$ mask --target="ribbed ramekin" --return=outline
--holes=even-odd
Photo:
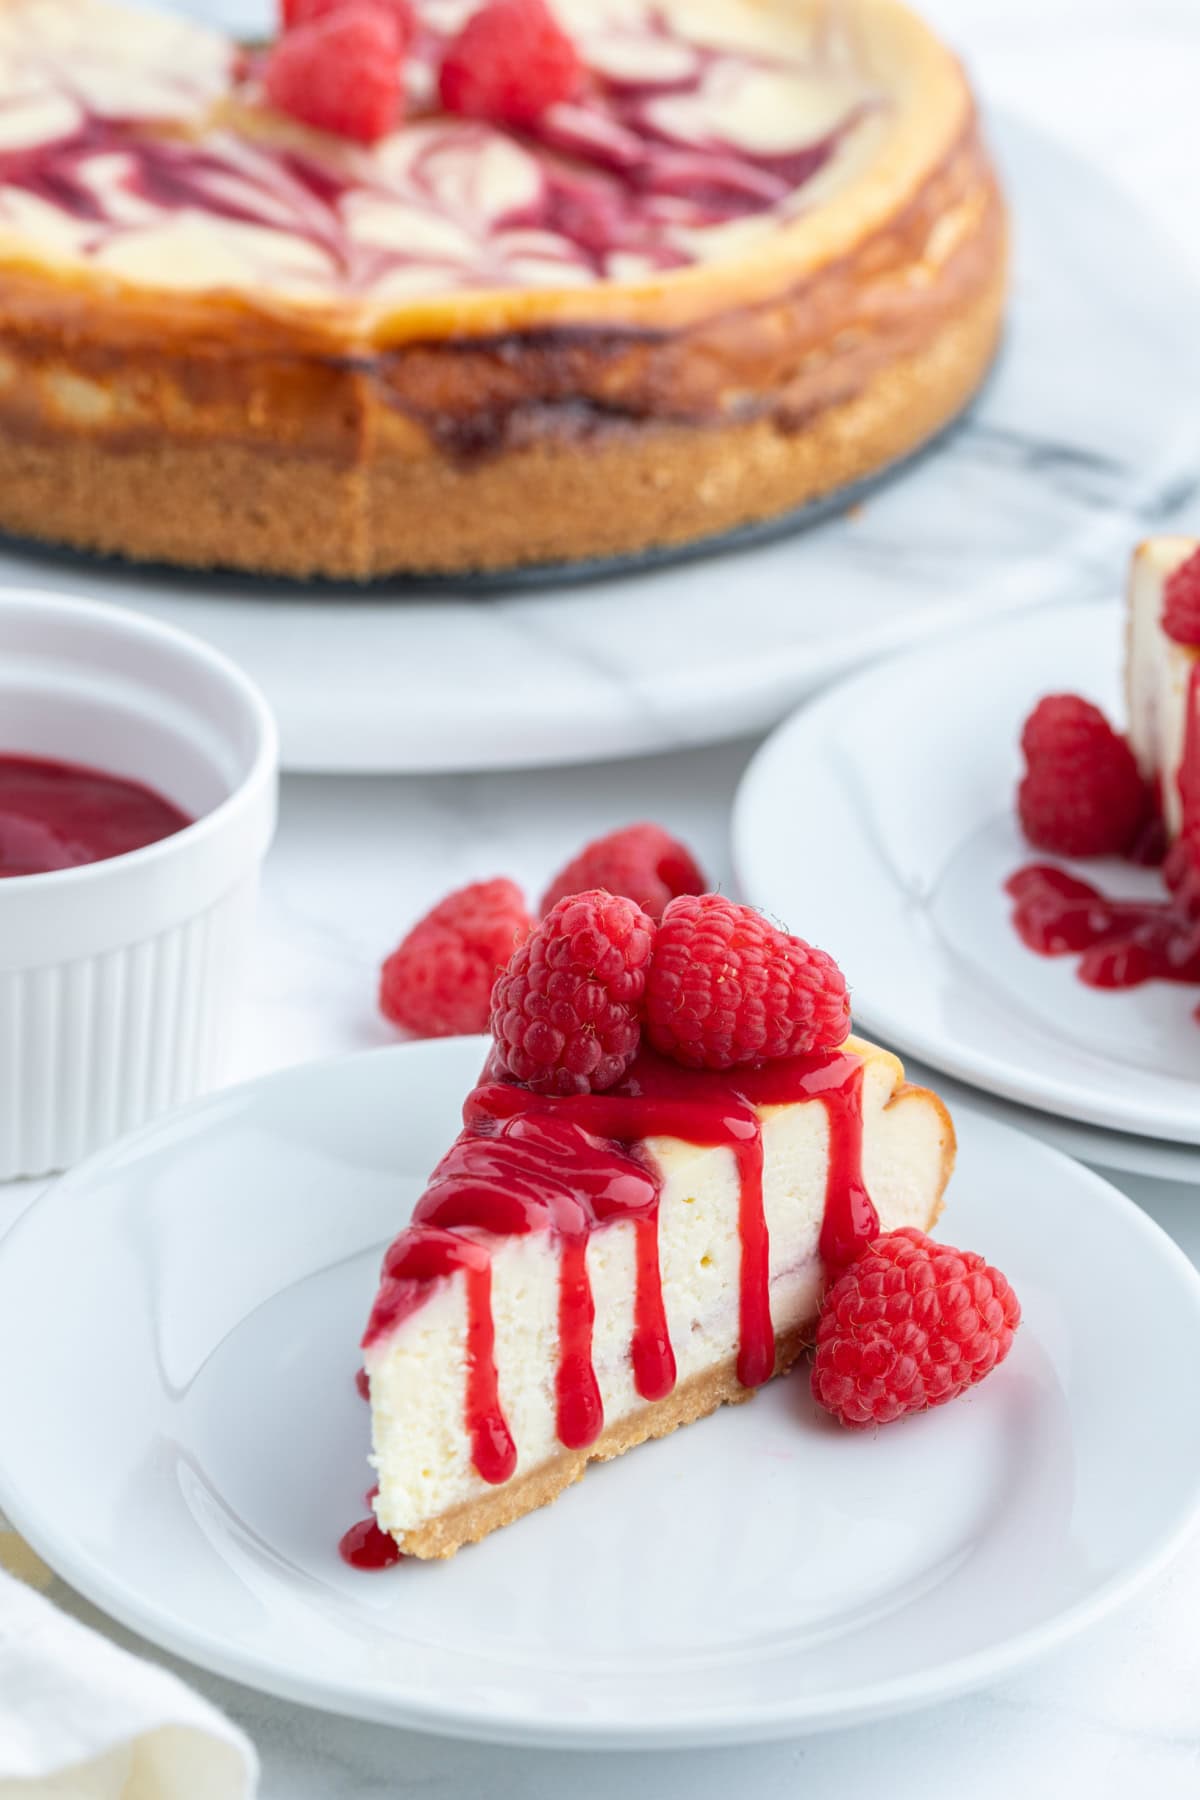
[[[0,880],[0,1180],[55,1171],[214,1083],[220,1074],[252,920],[260,866],[273,834],[277,799],[277,733],[267,702],[235,665],[195,638],[126,610],[22,589],[0,593],[0,750],[87,765],[151,786],[195,821],[176,834],[141,850],[77,868]]]

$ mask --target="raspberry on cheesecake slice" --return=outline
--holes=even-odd
[[[935,1095],[907,1084],[896,1057],[850,1035],[846,986],[832,959],[719,896],[680,896],[656,924],[631,901],[600,892],[563,898],[514,955],[494,989],[492,1056],[464,1107],[464,1127],[387,1256],[363,1345],[372,1411],[377,1521],[407,1555],[442,1558],[553,1499],[596,1459],[607,1459],[752,1393],[791,1365],[814,1334],[825,1286],[886,1232],[932,1227],[956,1153],[951,1120]]]

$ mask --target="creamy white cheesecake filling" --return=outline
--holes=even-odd
[[[1172,640],[1162,628],[1165,582],[1200,546],[1195,539],[1174,536],[1155,538],[1140,545],[1134,555],[1128,591],[1126,678],[1130,741],[1145,777],[1159,785],[1164,819],[1169,835],[1176,836],[1182,827],[1182,803],[1178,781],[1184,755],[1191,676],[1200,650]]]
[[[441,50],[477,0],[415,0],[420,27],[407,67],[409,121],[371,148],[305,130],[265,108],[253,66],[226,37],[199,25],[98,0],[8,0],[0,10],[0,256],[86,264],[131,281],[172,290],[272,291],[294,304],[349,294],[384,301],[460,288],[579,286],[610,279],[634,280],[737,253],[831,193],[875,153],[885,126],[887,107],[849,41],[829,31],[824,5],[768,6],[738,0],[553,0],[589,71],[589,86],[576,102],[552,109],[527,133],[432,113]]]
[[[390,1333],[369,1345],[364,1358],[370,1382],[379,1523],[397,1536],[495,1490],[476,1473],[467,1425],[467,1279],[460,1273],[436,1281],[424,1301]],[[738,1171],[732,1151],[655,1137],[644,1144],[662,1176],[658,1229],[663,1298],[679,1383],[730,1362],[738,1353],[741,1256]],[[559,1362],[559,1245],[549,1231],[499,1239],[478,1238],[492,1250],[492,1305],[499,1398],[517,1449],[516,1479],[561,1453],[554,1388]],[[816,1313],[824,1270],[818,1253],[830,1160],[830,1120],[826,1105],[816,1100],[759,1109],[764,1149],[763,1198],[768,1231],[771,1317],[777,1335],[808,1323]],[[854,1040],[847,1047],[863,1057],[863,1174],[883,1229],[929,1225],[940,1194],[948,1153],[946,1116],[932,1096],[914,1089],[894,1098],[903,1073],[895,1057]],[[636,1280],[634,1225],[620,1220],[596,1230],[588,1241],[587,1264],[595,1305],[593,1363],[608,1428],[648,1405],[635,1388],[631,1358]]]

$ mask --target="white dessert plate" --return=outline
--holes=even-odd
[[[0,545],[0,583],[46,586],[132,604],[205,637],[239,661],[267,693],[279,720],[284,767],[297,770],[411,772],[559,764],[682,748],[768,728],[806,694],[871,658],[986,615],[1098,586],[1118,562],[1139,514],[1152,517],[1194,486],[1200,462],[1200,416],[1190,398],[1200,387],[1191,285],[1142,213],[1093,168],[1030,127],[998,118],[994,133],[1017,223],[1014,284],[1007,341],[994,375],[968,419],[926,455],[840,515],[773,540],[639,572],[589,572],[503,588],[454,584],[302,585],[165,573]]]
[[[689,1745],[785,1736],[911,1708],[1002,1677],[1106,1613],[1165,1560],[1200,1512],[1200,1413],[1173,1405],[1150,1369],[1192,1366],[1200,1352],[1200,1278],[1171,1240],[1109,1185],[1046,1147],[966,1111],[945,1235],[991,1256],[1015,1280],[1026,1314],[1009,1362],[966,1401],[874,1434],[845,1433],[815,1411],[803,1375],[589,1474],[581,1487],[446,1564],[404,1563],[382,1574],[356,1574],[338,1561],[337,1537],[364,1509],[368,1412],[355,1391],[356,1348],[381,1253],[453,1132],[483,1044],[471,1039],[400,1048],[290,1071],[191,1107],[81,1167],[43,1197],[0,1247],[0,1367],[20,1374],[0,1386],[0,1506],[63,1577],[131,1628],[208,1668],[283,1696],[374,1720],[502,1741],[596,1747]]]
[[[926,1068],[912,1057],[905,1058],[909,1078],[918,1084],[935,1086],[953,1112],[967,1106],[1002,1124],[1030,1134],[1095,1169],[1200,1189],[1200,1147],[1102,1129],[1008,1101],[977,1087],[958,1082],[941,1071]]]
[[[1031,611],[916,650],[842,683],[786,722],[754,759],[739,790],[734,815],[734,862],[745,896],[830,951],[853,976],[853,1007],[860,1028],[979,1088],[1046,1112],[1110,1130],[1200,1145],[1200,1029],[1196,989],[1157,982],[1123,992],[1094,991],[1077,980],[1076,957],[1043,958],[1016,937],[1004,883],[1016,869],[1040,858],[1021,837],[1014,811],[1021,724],[1039,696],[1077,690],[1121,720],[1122,612],[1107,602]],[[1159,874],[1108,861],[1070,866],[1114,895],[1162,895]]]

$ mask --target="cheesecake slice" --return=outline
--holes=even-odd
[[[843,1046],[720,1074],[686,1069],[643,1048],[616,1089],[555,1099],[499,1078],[493,1062],[465,1104],[463,1131],[435,1172],[410,1224],[389,1248],[363,1345],[372,1412],[377,1521],[406,1555],[440,1559],[546,1503],[582,1476],[589,1461],[608,1459],[752,1393],[791,1365],[814,1330],[825,1276],[881,1230],[933,1226],[955,1158],[953,1124],[937,1096],[907,1084],[896,1057],[852,1037]]]
[[[1130,742],[1144,775],[1157,786],[1168,836],[1174,840],[1183,829],[1185,793],[1194,786],[1200,801],[1200,644],[1186,644],[1167,634],[1163,626],[1166,583],[1200,548],[1200,540],[1178,536],[1166,536],[1145,541],[1134,554],[1128,591],[1128,621],[1126,679]]]

